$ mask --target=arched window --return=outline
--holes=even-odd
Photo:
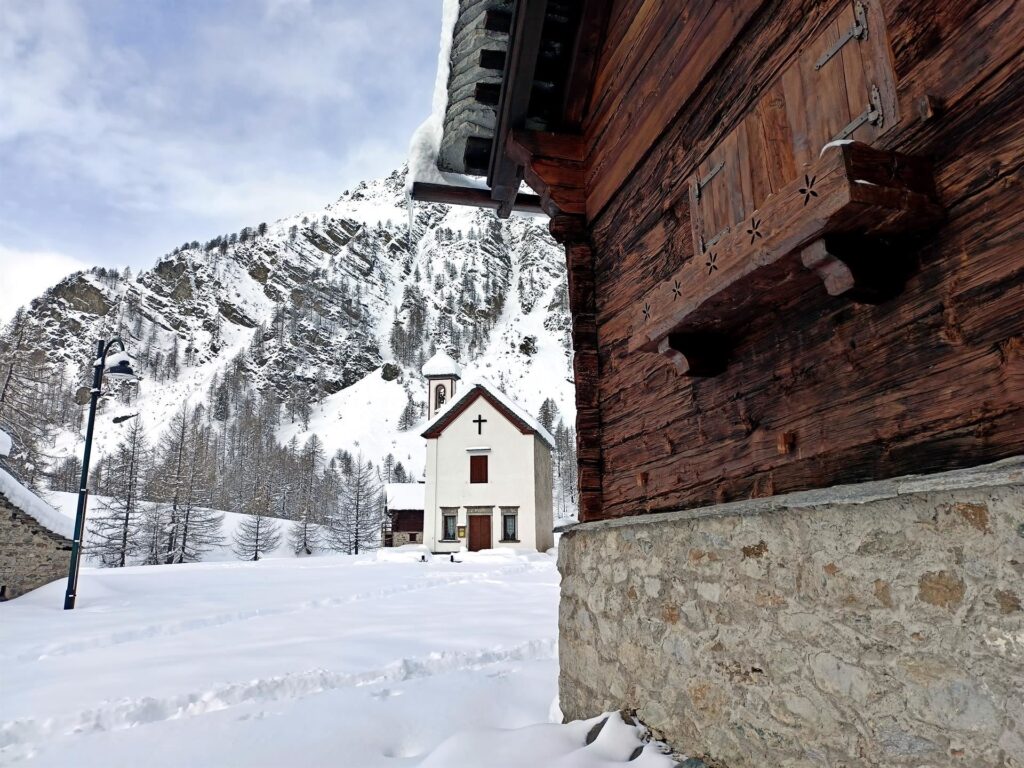
[[[435,410],[439,410],[446,401],[446,389],[445,385],[441,384],[436,387],[435,394]]]

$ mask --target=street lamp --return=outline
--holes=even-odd
[[[92,387],[90,391],[90,409],[87,425],[79,493],[64,607],[67,610],[75,607],[81,550],[88,493],[87,486],[90,458],[97,406],[104,375],[109,378],[127,381],[138,381],[138,377],[133,370],[124,344],[118,336],[106,342],[100,339],[97,343],[97,358],[93,364],[94,374]],[[120,347],[120,351],[110,355],[111,348],[116,344]]]

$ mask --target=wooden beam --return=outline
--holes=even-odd
[[[588,111],[601,46],[605,38],[612,4],[611,0],[585,0],[581,15],[582,22],[575,39],[562,108],[562,122],[567,129],[580,130]]]
[[[488,184],[491,188],[491,196],[497,202],[498,215],[505,218],[511,213],[522,176],[521,167],[508,157],[506,147],[509,134],[515,128],[524,128],[532,93],[548,0],[518,0],[515,7],[508,52],[505,62],[501,98],[498,106],[495,133],[495,150],[492,154],[488,176]]]
[[[497,209],[499,203],[492,198],[489,190],[480,188],[453,186],[420,182],[414,182],[411,195],[413,200],[423,202]],[[516,197],[511,209],[516,212],[540,214],[549,212],[542,207],[541,200],[538,196],[521,194]]]
[[[809,286],[806,276],[818,275],[831,295],[846,295],[855,300],[876,303],[893,297],[903,285],[905,267],[885,244],[897,236],[925,230],[942,219],[943,211],[934,201],[934,189],[928,164],[920,159],[880,150],[856,142],[832,147],[797,179],[774,194],[741,225],[729,228],[711,245],[703,247],[698,232],[694,232],[694,257],[666,281],[657,286],[636,309],[636,323],[629,350],[665,354],[682,374],[715,375],[722,361],[715,355],[728,352],[723,345],[705,343],[709,334],[725,338],[743,332],[749,323],[772,307],[783,306]],[[691,181],[691,208],[697,185]]]
[[[585,151],[582,136],[545,132],[515,130],[509,136],[506,151],[510,159],[523,168],[523,174],[527,184],[541,195],[542,199],[550,199],[562,213],[581,214],[585,212],[584,176],[585,170],[583,162]]]

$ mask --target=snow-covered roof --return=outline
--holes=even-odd
[[[12,441],[9,435],[1,429],[0,432],[0,456],[9,456],[12,449]]]
[[[423,510],[425,506],[425,485],[421,483],[387,483],[385,489],[388,510]]]
[[[444,351],[440,350],[424,364],[422,371],[423,375],[428,377],[451,376],[458,378],[461,374],[462,370],[461,366]]]
[[[497,406],[499,411],[503,411],[512,419],[518,421],[529,430],[537,435],[551,448],[555,448],[555,442],[553,437],[540,421],[507,395],[486,379],[480,379],[468,384],[460,395],[454,399],[423,427],[422,436],[429,438],[434,437],[459,415],[473,398],[482,394],[489,397],[493,404]]]
[[[46,503],[5,471],[0,470],[0,494],[6,497],[16,508],[35,519],[41,526],[58,535],[70,540],[73,536],[73,521]]]

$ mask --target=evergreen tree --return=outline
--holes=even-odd
[[[550,398],[546,398],[542,404],[538,414],[538,421],[550,432],[552,432],[559,416],[559,410],[557,405],[554,400]]]
[[[377,474],[372,464],[368,461],[364,463],[360,454],[352,464],[352,471],[342,477],[337,511],[328,522],[328,535],[333,548],[348,554],[356,554],[377,548],[380,542],[383,504],[381,488]]]
[[[268,553],[276,549],[280,542],[280,527],[277,521],[260,513],[256,513],[244,518],[235,532],[233,539],[233,550],[240,559],[245,560],[257,561]]]
[[[299,474],[300,486],[297,518],[290,531],[290,542],[296,554],[309,554],[323,546],[319,525],[323,519],[320,513],[323,500],[322,495],[322,481],[318,474],[319,468],[323,461],[323,452],[319,438],[313,434],[306,443],[299,458]]]
[[[106,567],[123,567],[140,553],[141,543],[140,536],[143,524],[142,513],[142,482],[145,475],[149,459],[149,452],[141,423],[136,419],[131,423],[127,435],[117,448],[111,458],[103,490],[108,497],[91,521],[89,528],[93,538],[90,549]]]

